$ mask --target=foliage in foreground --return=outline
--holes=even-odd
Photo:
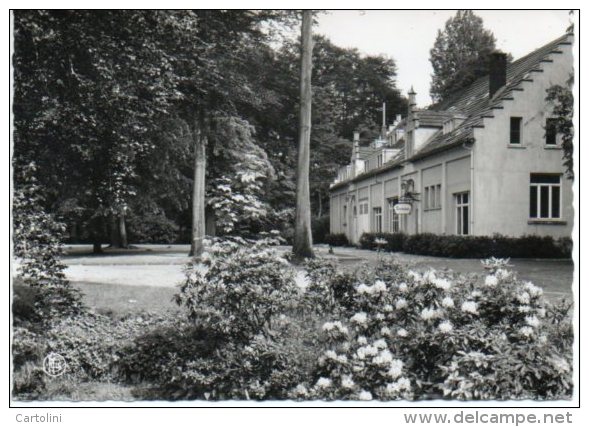
[[[79,292],[71,287],[64,274],[65,266],[60,259],[62,249],[60,238],[64,231],[64,226],[51,215],[44,212],[42,208],[42,198],[41,189],[35,177],[36,167],[34,162],[17,168],[18,182],[21,183],[15,187],[13,200],[14,254],[18,264],[16,273],[26,285],[35,288],[32,310],[38,321],[48,322],[61,317],[78,313],[83,310]]]
[[[305,277],[265,243],[235,240],[212,242],[202,264],[189,265],[177,300],[186,310],[186,316],[135,315],[116,321],[105,316],[86,314],[56,323],[48,330],[36,329],[25,323],[16,328],[13,347],[15,366],[15,396],[24,399],[47,398],[52,383],[39,369],[41,359],[49,350],[62,354],[68,363],[67,377],[74,385],[88,380],[137,387],[143,399],[303,399],[383,400],[444,398],[449,399],[564,399],[572,395],[572,328],[567,304],[553,304],[544,299],[541,288],[518,279],[504,260],[490,260],[483,265],[490,272],[482,278],[435,271],[417,272],[383,258],[378,266],[362,266],[355,271],[345,270],[333,262],[312,259],[305,267]]]
[[[433,271],[419,273],[391,263],[353,275],[339,275],[334,265],[315,265],[314,291],[322,295],[318,299],[335,301],[333,315],[323,326],[326,349],[310,379],[292,390],[291,396],[304,399],[323,399],[386,400],[402,398],[416,399],[441,397],[456,399],[549,399],[570,398],[572,391],[572,351],[573,335],[567,306],[552,305],[543,298],[541,289],[529,282],[521,281],[501,263],[486,263],[492,272],[483,278],[459,276]]]

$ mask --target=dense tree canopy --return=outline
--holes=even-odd
[[[430,51],[430,61],[433,67],[433,71],[430,94],[435,102],[443,98],[464,87],[488,72],[488,58],[495,49],[496,40],[492,32],[484,28],[482,19],[470,10],[456,12],[458,13],[447,21],[443,30],[439,30],[433,47]]]
[[[553,115],[555,116],[556,122],[554,131],[561,136],[561,144],[563,151],[563,163],[566,175],[570,179],[574,179],[574,146],[573,142],[574,136],[574,127],[573,123],[574,107],[574,97],[572,91],[573,77],[571,76],[567,85],[553,85],[547,91],[546,100],[553,106]]]
[[[15,11],[14,164],[16,169],[34,160],[46,210],[61,215],[73,239],[106,243],[117,220],[128,223],[131,241],[171,241],[188,238],[191,221],[195,142],[204,137],[207,145],[206,194],[207,227],[217,228],[217,233],[258,231],[288,225],[292,220],[295,187],[298,96],[298,41],[271,43],[269,29],[278,32],[297,21],[296,13],[269,11]],[[328,208],[328,187],[339,166],[349,161],[351,132],[364,127],[367,138],[379,134],[382,104],[386,100],[388,122],[406,106],[395,86],[395,62],[389,58],[361,55],[357,50],[339,48],[324,37],[316,36],[313,54],[313,105],[310,174],[312,209],[315,215],[325,214]],[[245,221],[231,221],[236,216]]]

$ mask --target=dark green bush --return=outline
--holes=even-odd
[[[325,215],[319,218],[312,218],[312,229],[313,243],[326,243],[325,239],[328,234],[329,236],[330,220],[329,215]]]
[[[272,337],[266,337],[262,334],[255,335],[248,343],[239,343],[228,336],[197,325],[184,323],[159,329],[140,337],[125,350],[119,364],[121,373],[128,382],[135,384],[147,382],[156,386],[154,398],[170,400],[189,399],[223,400],[232,399],[284,399],[288,390],[293,387],[304,378],[308,366],[318,357],[312,354],[312,360],[305,360],[305,356],[297,342],[301,336],[309,338],[308,325],[295,325],[291,318],[283,317],[274,327]]]
[[[340,246],[349,246],[349,242],[345,234],[341,233],[338,233],[334,234],[327,234],[324,239],[325,243],[335,247]]]
[[[396,252],[403,251],[403,247],[407,236],[403,233],[364,233],[360,239],[359,244],[361,248],[373,250],[379,249],[391,252]],[[383,241],[386,242],[379,244],[377,243]]]
[[[458,258],[486,258],[490,257],[517,258],[570,258],[572,251],[572,240],[567,237],[555,239],[549,236],[526,235],[519,237],[509,237],[496,234],[492,236],[473,236],[439,235],[431,233],[423,233],[411,235],[406,235],[402,233],[364,233],[360,239],[360,248],[374,250],[380,248],[386,251],[396,252],[401,251],[406,253],[431,256]],[[387,242],[380,245],[375,244],[377,238]]]
[[[145,212],[140,215],[129,217],[127,221],[129,237],[129,240],[135,243],[153,243],[166,244],[175,243],[179,238],[179,229],[177,225],[165,216],[163,212],[160,211],[156,212]]]

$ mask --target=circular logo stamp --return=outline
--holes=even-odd
[[[62,375],[66,371],[67,365],[66,361],[63,356],[57,353],[52,352],[45,357],[43,361],[43,369],[46,374],[50,376],[55,377]]]

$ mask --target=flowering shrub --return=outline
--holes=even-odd
[[[384,263],[372,270],[368,269],[356,273],[356,279],[349,284],[354,290],[349,302],[333,312],[335,317],[324,325],[327,352],[319,361],[311,379],[291,391],[291,396],[297,398],[360,399],[360,392],[365,398],[386,399],[420,397],[447,397],[464,399],[561,398],[571,396],[572,331],[566,309],[556,309],[543,298],[541,289],[529,282],[518,280],[514,273],[506,269],[508,263],[495,260],[487,263],[494,266],[491,273],[480,279],[432,271],[421,273]],[[312,282],[320,277],[322,282],[309,284],[309,289],[332,286],[329,274],[311,275]],[[390,366],[379,364],[384,361],[401,368],[398,378],[404,378],[400,385],[387,373]],[[339,286],[337,275],[333,275],[333,287]]]
[[[338,321],[325,323],[322,328],[325,334],[326,343],[329,348],[318,360],[317,367],[312,376],[313,380],[311,384],[300,384],[291,390],[290,397],[298,399],[337,399],[370,400],[374,399],[387,400],[412,397],[412,388],[403,361],[396,357],[390,350],[390,345],[387,338],[367,338],[364,334],[368,322],[366,313],[357,313],[351,318],[349,328]]]
[[[185,268],[186,279],[176,297],[177,302],[187,308],[191,320],[235,339],[246,341],[258,333],[267,334],[271,327],[275,316],[290,306],[297,293],[294,277],[294,271],[287,261],[270,248],[267,241],[248,242],[243,239],[238,238],[230,240],[216,242],[210,247],[210,251],[201,257],[202,263],[191,263]]]

